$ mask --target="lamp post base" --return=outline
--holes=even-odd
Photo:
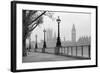
[[[57,56],[60,52],[61,44],[60,37],[58,37],[57,40],[55,51],[55,53]]]
[[[46,43],[45,41],[42,49],[42,53],[45,53]]]
[[[35,52],[37,52],[37,48],[38,48],[36,43],[35,48]]]

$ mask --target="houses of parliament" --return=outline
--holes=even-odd
[[[77,36],[76,31],[76,29],[74,24],[72,25],[71,36],[71,40],[70,41],[68,40],[66,41],[64,37],[64,40],[61,40],[61,45],[63,46],[76,45],[87,45],[91,43],[91,37],[85,36],[80,37],[77,41],[76,38],[76,34]],[[54,32],[54,34],[52,29],[46,29],[46,43],[47,47],[55,47],[56,46],[57,38],[56,32]],[[38,43],[39,48],[40,47],[43,47],[43,41],[42,39],[40,43]],[[35,41],[33,41],[33,44],[35,44]]]

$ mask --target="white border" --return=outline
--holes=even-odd
[[[95,63],[96,55],[96,50],[95,46],[96,48],[95,42],[96,44],[95,40],[96,42],[95,38],[96,38],[95,34],[96,30],[95,32],[96,26],[95,27],[96,23],[95,19],[96,12],[95,14],[95,9],[89,8],[83,8],[71,7],[67,7],[53,6],[37,5],[20,4],[17,4],[17,8],[16,12],[17,10],[17,16],[16,14],[17,18],[17,23],[16,21],[17,25],[16,23],[17,27],[17,48],[16,46],[17,52],[17,64],[16,62],[17,66],[17,70],[26,69],[32,69],[45,68],[60,67],[65,67],[78,66],[91,65],[95,65],[96,61]],[[91,58],[91,60],[83,60],[77,61],[76,59],[73,63],[73,61],[66,61],[50,62],[39,62],[35,63],[37,62],[33,63],[22,63],[22,9],[37,10],[42,10],[57,11],[70,11],[74,12],[72,11],[77,12],[87,12],[91,13],[91,36],[92,34],[91,40],[92,38],[91,42],[92,46],[91,44],[91,55],[92,53]]]

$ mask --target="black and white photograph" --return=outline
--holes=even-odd
[[[31,62],[35,62],[52,61],[61,61],[78,60],[91,59],[90,51],[91,47],[91,14],[86,12],[80,13],[82,12],[66,12],[68,11],[62,12],[64,11],[59,12],[38,10],[24,10],[22,11],[23,17],[23,52],[23,63]]]
[[[12,70],[13,71],[30,71],[43,70],[62,69],[90,67],[96,67],[97,65],[97,29],[97,6],[80,5],[62,4],[51,3],[31,2],[24,2],[16,1],[12,2],[12,27],[12,45]],[[14,38],[15,40],[14,42],[13,40]]]

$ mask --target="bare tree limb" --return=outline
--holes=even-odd
[[[40,17],[46,13],[46,11],[44,11],[44,12],[31,22],[31,24],[40,18]]]
[[[26,33],[25,40],[29,35],[28,33],[35,29],[39,24],[34,24],[32,26],[34,26],[31,30],[27,30],[27,34]],[[38,17],[31,22],[31,24],[40,18],[41,16],[44,15],[46,12],[45,10],[41,15],[38,16]],[[25,27],[24,29],[26,29]],[[35,25],[35,26],[34,26]]]

